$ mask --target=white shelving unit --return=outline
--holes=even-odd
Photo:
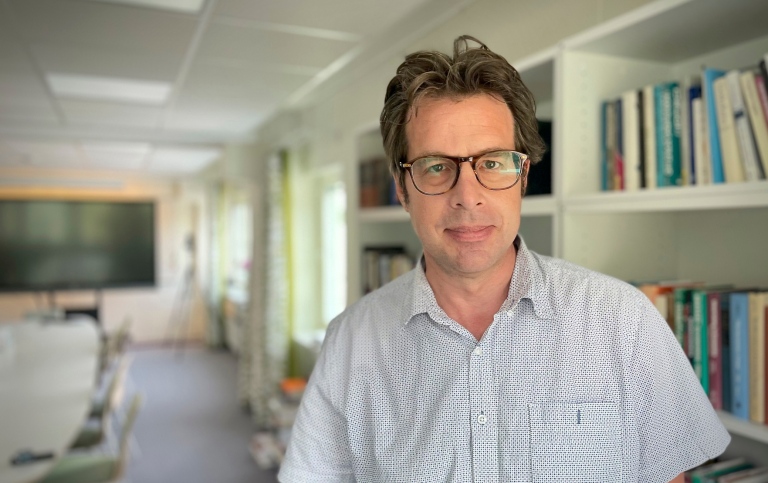
[[[700,73],[703,65],[726,69],[754,67],[768,49],[768,4],[765,0],[659,0],[573,37],[530,57],[513,61],[536,97],[539,117],[553,120],[553,195],[524,198],[521,232],[533,250],[563,258],[583,266],[626,280],[688,279],[745,286],[768,286],[768,182],[654,189],[631,192],[601,192],[600,187],[600,102],[645,85],[670,80],[679,80]],[[406,213],[399,207],[359,210],[352,206],[350,221],[356,224],[358,233],[350,237],[350,283],[359,287],[359,257],[365,241],[383,235],[382,240],[402,239],[406,245],[419,247]],[[768,446],[768,428],[740,420],[724,413],[720,417],[731,432]]]

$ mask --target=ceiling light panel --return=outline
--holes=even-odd
[[[167,10],[177,11],[187,13],[197,13],[201,10],[205,0],[93,0],[105,3],[121,4],[140,7],[146,7]]]
[[[58,73],[48,73],[46,78],[52,91],[57,97],[66,98],[74,98],[96,100],[106,100],[131,103],[154,105],[161,105],[165,103],[171,91],[171,84],[164,82],[105,77],[78,75]]]

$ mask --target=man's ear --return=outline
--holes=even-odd
[[[530,164],[530,160],[526,160],[521,173],[521,196],[525,196],[525,195],[527,188],[527,177],[529,173]]]
[[[398,199],[400,203],[407,212],[409,211],[407,200],[407,197],[405,192],[405,188],[401,184],[398,176],[393,175],[394,180],[396,189],[396,194]]]

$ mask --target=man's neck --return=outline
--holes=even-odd
[[[479,341],[487,329],[493,323],[493,318],[507,297],[517,258],[517,250],[513,245],[510,255],[499,264],[487,273],[477,276],[464,276],[460,274],[448,273],[442,270],[434,263],[427,263],[426,277],[435,295],[436,301],[448,316],[467,329]]]

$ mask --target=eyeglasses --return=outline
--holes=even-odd
[[[454,187],[458,180],[462,162],[468,162],[473,170],[478,181],[482,186],[490,190],[504,190],[515,186],[519,180],[528,156],[520,152],[509,150],[489,152],[474,156],[466,157],[438,156],[426,156],[418,158],[406,163],[400,162],[400,167],[409,170],[412,181],[417,190],[426,195],[441,195]]]

